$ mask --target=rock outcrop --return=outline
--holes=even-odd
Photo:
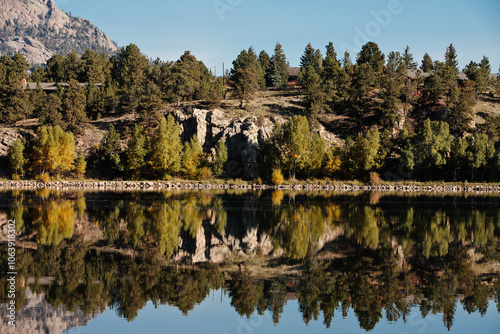
[[[254,116],[243,117],[238,119],[233,120],[229,119],[223,111],[217,109],[213,110],[205,110],[195,109],[187,112],[178,110],[174,112],[174,116],[180,125],[181,136],[184,141],[196,134],[204,152],[215,155],[215,146],[219,140],[224,140],[228,149],[228,162],[226,171],[230,177],[250,180],[256,178],[258,174],[257,167],[257,156],[264,143],[270,138],[276,122],[283,123],[286,121],[282,116],[276,116],[271,118],[267,117],[258,118]]]
[[[55,1],[51,0],[1,0],[0,5],[0,53],[4,55],[12,55],[17,52],[23,54],[32,65],[45,63],[50,57],[57,53],[64,55],[72,51],[82,54],[88,47],[97,52],[103,52],[112,53],[118,50],[117,45],[105,34],[93,25],[90,21],[68,15],[56,7]]]

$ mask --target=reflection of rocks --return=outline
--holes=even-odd
[[[27,303],[25,307],[17,313],[15,333],[45,334],[46,333],[61,333],[75,327],[86,326],[90,320],[94,319],[98,313],[94,313],[86,316],[79,308],[74,312],[67,311],[64,306],[55,307],[46,301],[43,294],[37,295],[33,293],[27,288],[25,294],[27,299]],[[0,306],[0,316],[2,320],[1,328],[8,328],[7,323],[7,309],[5,303]]]

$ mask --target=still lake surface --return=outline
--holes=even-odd
[[[497,333],[500,326],[500,197],[494,195],[402,194],[271,191],[238,191],[91,192],[55,191],[45,189],[37,191],[0,191],[0,304],[0,333],[248,333],[321,333],[325,332],[424,333]],[[15,331],[7,325],[7,223],[9,219],[16,221],[16,306],[17,316]]]

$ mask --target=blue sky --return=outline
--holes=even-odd
[[[297,67],[305,47],[310,42],[324,54],[325,46],[332,40],[339,56],[345,51],[350,51],[353,61],[361,45],[370,40],[375,41],[386,55],[391,51],[403,51],[407,43],[416,60],[420,62],[425,52],[429,53],[433,60],[442,60],[447,46],[451,43],[456,47],[461,70],[470,60],[479,62],[484,54],[489,57],[493,72],[497,74],[500,60],[500,0],[455,1],[443,0],[360,0],[355,1],[313,0],[308,1],[288,0],[265,1],[261,0],[147,0],[56,0],[57,6],[72,15],[89,19],[122,47],[131,43],[138,45],[142,52],[154,59],[158,57],[162,60],[177,60],[185,50],[189,50],[209,67],[217,66],[219,72],[224,62],[227,69],[241,50],[253,46],[256,51],[265,50],[271,55],[277,41],[281,43],[291,65]]]

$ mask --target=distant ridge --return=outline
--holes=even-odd
[[[57,8],[54,0],[0,0],[0,55],[12,55],[16,53],[21,53],[26,57],[29,63],[33,65],[45,63],[49,58],[56,54],[66,55],[72,51],[82,54],[89,48],[97,52],[115,53],[118,49],[117,45],[104,33],[96,27],[89,20],[70,16]]]

